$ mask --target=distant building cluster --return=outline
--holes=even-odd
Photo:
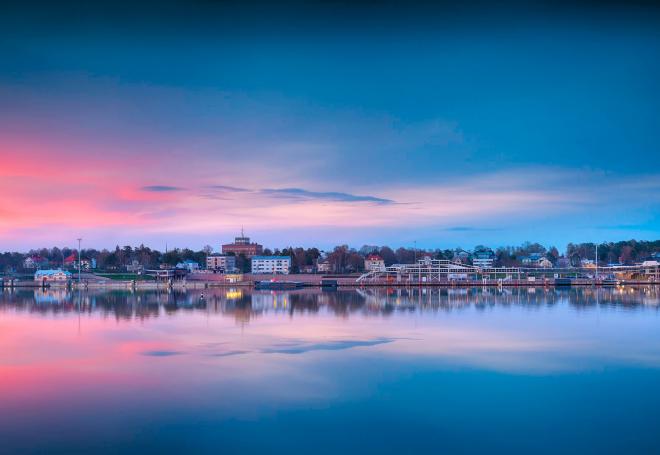
[[[33,250],[27,255],[15,253],[10,267],[1,263],[4,273],[33,271],[35,282],[60,282],[70,280],[78,270],[88,272],[97,271],[97,259],[100,265],[99,270],[109,273],[149,274],[153,276],[199,279],[209,279],[236,282],[243,273],[262,275],[307,274],[348,274],[370,272],[386,272],[391,266],[429,262],[433,260],[446,260],[483,269],[502,267],[557,269],[577,268],[588,269],[606,266],[636,265],[653,267],[660,264],[660,241],[626,241],[600,245],[598,254],[594,243],[569,244],[562,255],[553,247],[547,249],[540,244],[527,242],[517,247],[503,247],[495,250],[480,245],[472,251],[462,249],[426,251],[408,248],[392,249],[386,246],[365,246],[358,250],[342,245],[330,251],[322,251],[316,248],[290,248],[270,250],[251,240],[241,228],[240,235],[234,238],[234,242],[222,244],[218,254],[209,246],[200,251],[185,249],[166,250],[162,253],[143,246],[136,248],[126,247],[100,251],[91,249],[79,252],[70,248]]]

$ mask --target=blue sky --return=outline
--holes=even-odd
[[[513,244],[527,240],[563,246],[568,242],[658,238],[660,231],[659,127],[660,33],[658,10],[650,6],[580,4],[576,7],[523,6],[516,4],[498,7],[416,4],[251,4],[166,3],[141,6],[103,2],[92,6],[67,2],[57,8],[13,6],[0,22],[0,153],[6,164],[0,188],[18,196],[0,207],[0,249],[69,243],[80,234],[99,246],[130,243],[188,246],[223,243],[243,225],[254,238],[270,246],[361,244],[417,245],[424,248]],[[53,210],[33,210],[47,199]]]

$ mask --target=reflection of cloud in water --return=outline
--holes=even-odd
[[[100,368],[119,365],[131,374],[150,375],[155,367],[167,371],[172,380],[191,371],[200,371],[195,380],[260,381],[267,377],[293,377],[311,383],[323,382],[316,368],[303,369],[303,365],[361,361],[373,356],[403,365],[417,363],[440,369],[469,368],[520,374],[544,374],[557,372],[598,370],[608,366],[637,366],[660,368],[660,345],[658,341],[658,308],[638,303],[657,301],[659,288],[601,289],[599,288],[551,289],[498,289],[484,288],[445,289],[439,288],[342,290],[330,293],[310,289],[273,293],[244,291],[241,302],[226,300],[226,291],[204,290],[206,306],[183,309],[180,302],[198,301],[199,291],[177,292],[94,292],[73,293],[70,300],[61,305],[43,305],[34,303],[47,292],[31,290],[0,294],[0,340],[3,347],[0,362],[51,367],[56,360],[65,372],[78,362],[104,360]],[[236,324],[237,314],[253,316],[249,324]],[[168,357],[169,361],[144,362],[144,356]]]
[[[372,340],[341,340],[317,343],[286,343],[278,345],[279,347],[262,349],[260,352],[269,354],[273,353],[282,354],[300,354],[313,351],[328,351],[343,350],[358,347],[367,347],[390,343],[397,339],[392,338],[380,338]]]

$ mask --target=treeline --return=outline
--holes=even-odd
[[[660,252],[660,240],[650,241],[644,241],[628,240],[630,241],[606,242],[598,244],[598,263],[613,263],[630,264],[643,261],[652,257]],[[575,244],[569,243],[567,247],[566,255],[573,263],[576,258],[596,260],[596,243],[587,243]]]
[[[376,254],[382,258],[386,266],[398,263],[412,263],[424,256],[434,259],[460,260],[470,264],[477,253],[491,252],[497,266],[519,266],[524,258],[534,254],[545,257],[554,264],[563,259],[576,267],[583,260],[596,260],[596,243],[568,244],[563,254],[554,246],[547,246],[537,243],[526,242],[518,246],[505,246],[493,249],[481,244],[469,252],[460,248],[427,250],[401,247],[395,250],[387,246],[366,245],[357,250],[346,245],[337,246],[330,251],[323,251],[317,248],[290,247],[281,249],[265,249],[263,255],[278,255],[291,257],[292,273],[307,271],[322,261],[327,262],[334,273],[357,272],[364,270],[364,258],[370,254]],[[135,262],[147,268],[157,268],[162,265],[173,266],[187,260],[195,261],[203,267],[207,256],[213,253],[213,249],[207,245],[202,250],[196,251],[189,249],[174,249],[163,252],[141,245],[137,247],[125,246],[111,250],[83,249],[80,254],[83,259],[94,260],[98,269],[110,271],[121,270]],[[616,242],[605,242],[598,245],[598,263],[603,264],[613,263],[630,264],[640,262],[660,253],[660,240],[650,241],[629,240]],[[25,259],[29,257],[38,257],[44,260],[43,266],[56,267],[63,266],[65,259],[78,253],[74,249],[53,247],[31,250],[27,253],[7,252],[0,254],[0,271],[6,272],[19,271],[23,269]],[[246,272],[250,271],[250,260],[241,254],[236,260],[238,270]]]

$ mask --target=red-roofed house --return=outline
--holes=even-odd
[[[76,257],[75,253],[73,253],[64,259],[64,265],[67,266],[73,266],[76,262]]]
[[[377,272],[381,271],[385,271],[385,264],[383,258],[376,254],[369,254],[365,259],[365,263],[364,267],[366,272],[373,271]]]

